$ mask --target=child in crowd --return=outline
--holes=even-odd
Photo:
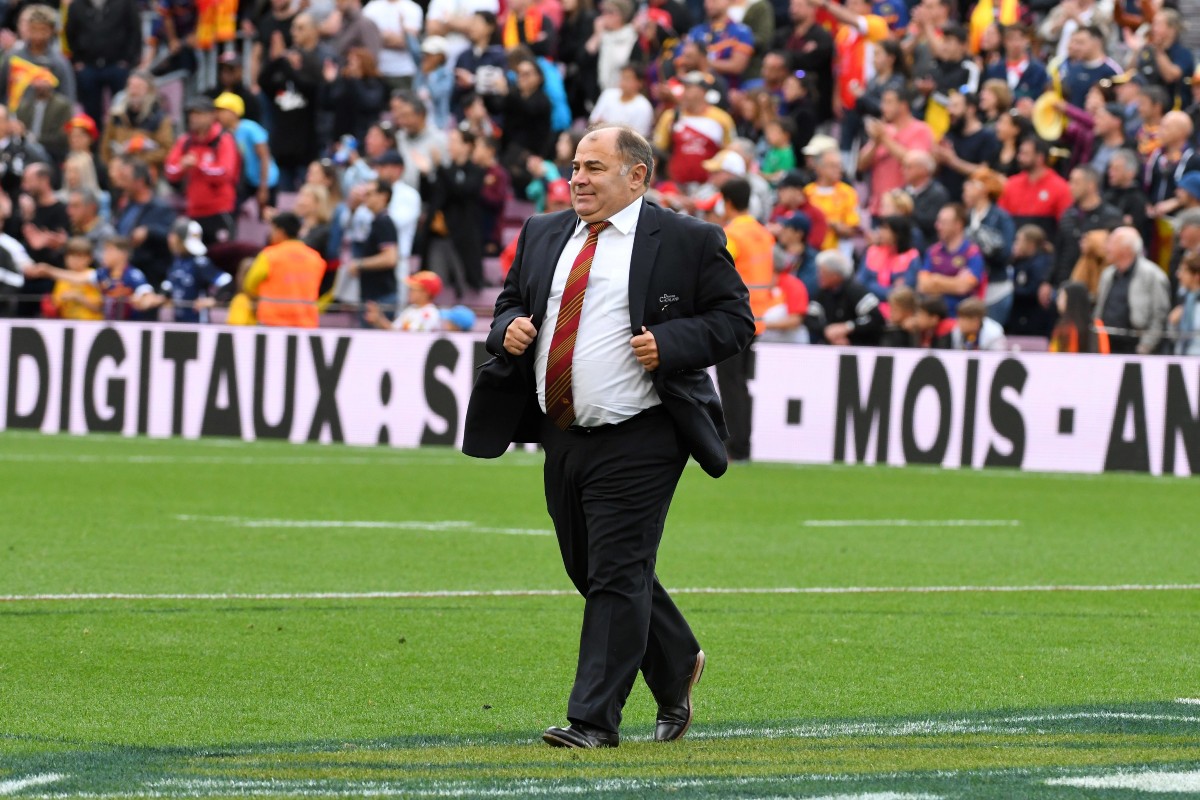
[[[51,300],[57,316],[62,319],[95,321],[103,319],[103,298],[100,291],[95,285],[81,284],[60,279],[56,281]],[[67,242],[65,256],[66,269],[71,272],[81,274],[90,272],[93,268],[93,254],[91,242],[84,237],[72,237]]]
[[[559,179],[562,175],[554,162],[536,155],[530,155],[527,159],[527,169],[530,179],[525,189],[526,198],[535,204],[535,213],[541,213],[545,212],[547,189],[548,185]]]
[[[886,309],[888,321],[880,341],[880,346],[887,347],[908,348],[917,344],[914,332],[916,328],[917,294],[908,286],[899,286],[891,291],[888,296]]]
[[[476,320],[476,315],[471,309],[463,305],[457,305],[440,311],[444,330],[454,332],[472,331]]]
[[[103,319],[113,321],[147,318],[147,312],[161,304],[161,298],[157,295],[141,270],[131,265],[129,260],[134,246],[129,238],[120,236],[111,238],[104,243],[102,254],[102,264],[94,269],[78,272],[54,267],[47,264],[38,264],[31,268],[31,276],[50,278],[79,286],[95,286],[103,297]]]
[[[1172,348],[1176,355],[1200,355],[1200,256],[1190,253],[1182,259],[1178,273],[1180,303],[1170,313],[1168,320],[1168,328],[1178,336]]]
[[[232,284],[233,279],[231,275],[216,268],[207,257],[207,249],[202,240],[202,230],[197,222],[182,217],[174,225],[167,238],[168,246],[174,259],[162,287],[166,302],[174,307],[174,321],[184,323],[205,323],[209,321],[209,311],[215,304],[214,294],[219,290]]]
[[[986,306],[982,300],[973,297],[962,301],[957,308],[957,323],[950,333],[949,349],[960,350],[975,350],[1006,351],[1008,347],[1003,328],[999,323],[986,316]]]
[[[918,302],[915,313],[912,319],[911,329],[917,346],[924,348],[937,348],[944,349],[948,346],[947,337],[939,335],[941,330],[948,317],[948,311],[945,301],[938,295],[922,297]]]
[[[410,303],[397,317],[394,323],[389,321],[375,302],[366,303],[364,318],[369,325],[385,330],[390,329],[411,332],[437,332],[443,329],[442,313],[435,304],[435,299],[442,289],[442,280],[436,273],[426,270],[417,272],[406,280],[409,290]]]
[[[796,167],[795,153],[793,147],[793,142],[796,131],[796,124],[789,118],[778,118],[766,123],[764,133],[768,148],[762,159],[760,167],[761,173],[773,186],[789,171]]]

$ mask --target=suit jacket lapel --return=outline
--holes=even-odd
[[[629,276],[629,303],[631,330],[634,335],[640,334],[644,319],[648,287],[660,242],[658,215],[662,213],[658,206],[644,200],[636,230]]]
[[[566,221],[558,228],[547,231],[546,259],[537,259],[541,266],[532,306],[530,310],[535,326],[540,327],[545,315],[556,266],[578,222],[578,218],[574,213],[564,215]]]

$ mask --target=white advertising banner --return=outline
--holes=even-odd
[[[430,444],[459,445],[475,365],[486,359],[480,334],[433,335],[351,330],[308,331],[197,326],[8,321],[0,324],[0,428],[76,433],[107,432],[158,437],[224,436],[408,447]],[[753,459],[809,463],[939,464],[949,467],[1001,466],[1038,471],[1096,472],[1122,470],[1189,475],[1200,470],[1200,359],[866,349],[759,344],[753,381]]]

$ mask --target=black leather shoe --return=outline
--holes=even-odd
[[[619,734],[598,728],[578,723],[574,723],[565,728],[551,727],[543,733],[543,740],[552,747],[584,749],[619,746]]]
[[[677,696],[668,704],[659,704],[656,721],[655,740],[665,742],[674,741],[683,737],[689,728],[692,720],[693,712],[691,693],[694,686],[700,681],[705,665],[705,655],[702,650],[697,653],[691,676],[681,688]]]

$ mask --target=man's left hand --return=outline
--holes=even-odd
[[[657,343],[653,334],[643,325],[642,334],[632,337],[631,342],[635,356],[647,372],[654,372],[660,365]]]

